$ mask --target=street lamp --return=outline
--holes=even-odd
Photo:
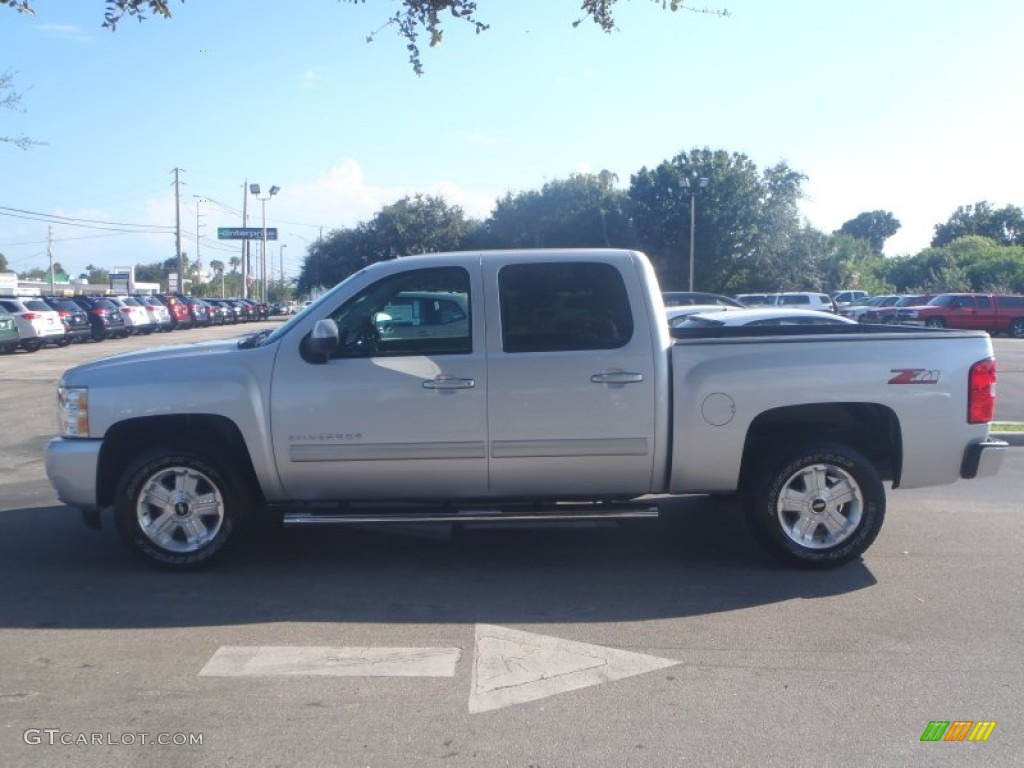
[[[708,185],[710,179],[703,177],[699,178],[695,177],[692,184],[690,178],[684,176],[679,183],[684,192],[690,194],[690,232],[689,255],[689,291],[694,292],[695,244],[695,200],[698,190],[704,190]]]
[[[284,287],[285,283],[284,278],[284,249],[289,246],[286,244],[282,244],[279,249],[280,271],[279,275],[280,279],[281,300],[284,300]]]
[[[266,261],[267,235],[265,211],[265,202],[278,193],[281,188],[275,185],[269,189],[269,194],[265,197],[260,197],[260,184],[254,183],[250,185],[250,192],[254,195],[261,201],[262,223],[261,275],[262,279],[262,287],[261,300],[265,303],[267,300],[267,275],[266,270],[267,266]]]

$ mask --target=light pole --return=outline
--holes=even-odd
[[[689,291],[694,292],[695,252],[695,200],[698,190],[704,190],[708,185],[709,179],[705,177],[695,178],[692,184],[690,178],[684,176],[679,183],[684,192],[690,193],[690,231],[689,254]]]
[[[267,266],[266,261],[267,235],[265,209],[265,203],[281,189],[277,186],[272,186],[269,190],[269,194],[265,197],[260,197],[260,184],[254,183],[250,185],[250,192],[258,198],[261,202],[262,224],[261,272],[261,286],[262,290],[261,295],[261,299],[265,304],[267,300],[267,275],[266,270]]]
[[[286,244],[282,244],[279,249],[280,272],[279,272],[281,296],[281,300],[284,300],[285,287],[284,289],[285,282],[284,277],[284,249],[289,246]]]

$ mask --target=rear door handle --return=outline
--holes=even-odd
[[[451,377],[445,377],[422,382],[422,387],[427,389],[442,390],[466,389],[475,387],[475,380]]]
[[[595,374],[590,377],[591,383],[602,384],[618,384],[639,383],[644,381],[644,377],[642,373],[623,372],[614,372],[599,374]]]

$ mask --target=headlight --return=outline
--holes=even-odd
[[[59,428],[62,437],[89,437],[88,407],[88,389],[83,387],[72,388],[58,387],[60,421]]]

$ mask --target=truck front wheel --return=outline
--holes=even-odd
[[[925,323],[925,327],[932,328],[941,329],[946,327],[946,323],[944,319],[940,317],[933,317],[927,319]]]
[[[836,567],[860,557],[874,541],[883,523],[885,510],[885,492],[878,470],[856,450],[840,445],[821,443],[786,453],[781,460],[763,465],[755,474],[745,500],[748,521],[755,535],[772,554],[788,564],[819,569]]]
[[[118,531],[131,549],[151,563],[171,570],[191,570],[207,566],[215,562],[238,536],[238,530],[249,504],[246,492],[231,476],[203,457],[189,452],[167,450],[145,453],[128,466],[118,483],[113,506]]]
[[[1016,318],[1009,324],[1009,334],[1014,338],[1024,338],[1024,318]]]

